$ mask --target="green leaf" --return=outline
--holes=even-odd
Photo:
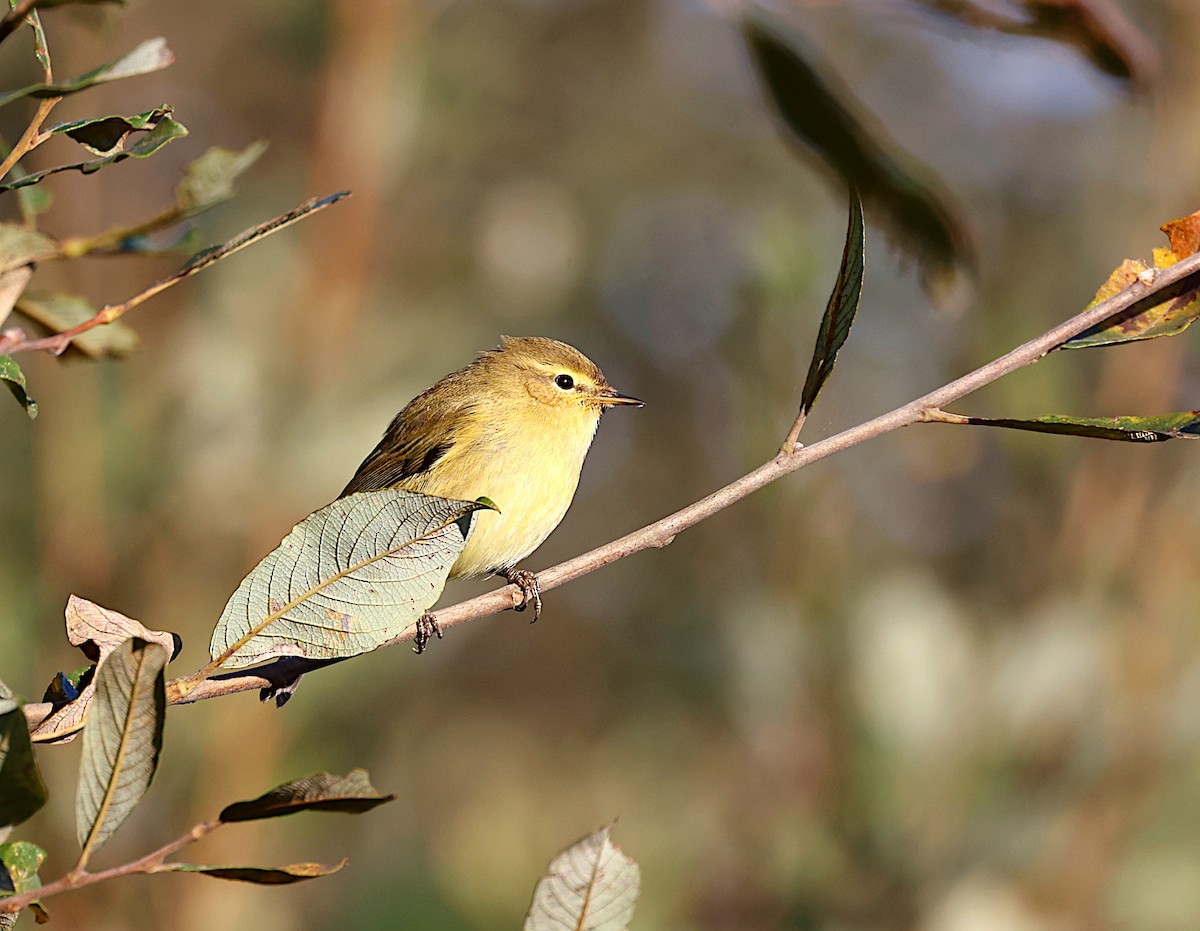
[[[184,216],[192,216],[235,196],[234,180],[258,159],[267,148],[266,141],[258,141],[239,151],[234,151],[216,147],[210,149],[188,166],[184,178],[176,188],[176,203]]]
[[[111,609],[105,608],[71,594],[65,612],[66,634],[70,643],[79,648],[93,662],[102,664],[111,653],[132,636],[163,646],[173,660],[181,648],[182,642],[178,635],[171,632],[150,630],[139,622]],[[32,734],[35,742],[70,742],[83,726],[97,686],[94,679],[85,684],[77,699],[58,709],[34,728]]]
[[[537,884],[524,926],[525,931],[563,931],[570,928],[579,931],[623,931],[629,926],[640,890],[640,867],[611,842],[611,824],[584,838],[560,854],[551,862],[547,873]]]
[[[69,95],[106,82],[154,72],[173,64],[174,55],[168,47],[164,38],[159,37],[142,43],[122,57],[78,76],[61,81],[35,84],[0,96],[0,107],[24,97],[45,98]]]
[[[1052,415],[1027,420],[968,417],[940,411],[927,419],[939,422],[972,424],[1036,432],[1086,437],[1117,441],[1145,443],[1158,442],[1179,438],[1192,439],[1200,437],[1200,410],[1149,416],[1123,416],[1107,418],[1086,418]]]
[[[0,190],[14,190],[38,183],[50,175],[65,171],[80,171],[86,175],[131,157],[147,158],[169,143],[188,134],[188,129],[168,116],[164,116],[150,131],[136,137],[125,146],[98,159],[58,166],[30,174],[0,186]]]
[[[55,240],[43,233],[14,224],[0,223],[0,274],[37,262],[56,257],[59,253],[59,245]]]
[[[920,174],[927,174],[879,130],[872,130],[852,112],[853,99],[849,90],[820,75],[796,40],[785,37],[759,15],[750,15],[743,20],[743,32],[766,93],[791,137],[812,151],[868,202],[882,209],[905,247],[916,253],[924,264],[928,284],[952,277],[957,267],[974,265],[969,242],[957,218]]]
[[[46,803],[47,792],[37,767],[30,740],[30,735],[24,713],[19,704],[11,698],[0,699],[0,826],[16,825],[25,821]]]
[[[26,291],[17,302],[15,310],[54,333],[60,333],[92,318],[98,312],[85,298],[75,295],[37,291]],[[139,346],[139,337],[133,329],[121,321],[117,320],[81,334],[72,340],[71,347],[92,358],[126,356]]]
[[[32,892],[41,887],[38,871],[46,855],[45,851],[36,845],[26,841],[16,841],[9,843],[0,843],[0,901],[5,897]],[[0,914],[0,931],[8,931],[15,925],[19,912]],[[39,901],[29,905],[40,925],[49,919]]]
[[[218,816],[223,823],[256,820],[287,815],[300,811],[311,810],[362,813],[395,799],[396,794],[382,795],[370,784],[368,771],[358,768],[343,776],[323,772],[275,788],[255,799],[229,805]]]
[[[114,115],[90,118],[56,124],[46,129],[49,133],[65,135],[98,155],[105,155],[124,143],[131,133],[149,131],[174,110],[168,104],[158,108],[131,116]]]
[[[16,362],[9,356],[0,354],[0,381],[4,382],[14,396],[25,408],[30,419],[36,418],[39,405],[27,394],[25,376]]]
[[[848,337],[861,298],[864,268],[864,228],[861,202],[856,192],[851,189],[849,224],[839,272],[822,320],[802,394],[800,410],[806,413],[811,409],[822,387],[833,370],[837,354]]]
[[[77,836],[82,848],[79,865],[84,867],[90,855],[120,826],[143,796],[153,780],[161,749],[166,704],[164,670],[170,654],[161,646],[133,636],[110,653],[96,671],[95,696],[84,737],[76,804]]]
[[[215,664],[237,668],[288,654],[316,659],[344,658],[373,650],[414,623],[439,597],[450,569],[463,548],[474,512],[486,506],[479,503],[436,498],[394,488],[351,495],[336,501],[306,518],[245,578],[227,604],[213,634],[210,650]]]
[[[264,885],[277,885],[290,884],[337,873],[347,865],[348,860],[344,859],[338,863],[331,866],[316,863],[301,863],[274,868],[217,866],[182,863],[166,863],[156,871],[192,872],[222,879]]]

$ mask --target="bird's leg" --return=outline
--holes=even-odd
[[[511,568],[503,569],[501,574],[511,583],[519,587],[522,594],[522,602],[513,609],[522,612],[532,603],[533,609],[533,617],[531,623],[536,622],[540,617],[542,606],[539,582],[535,574],[528,570]]]
[[[416,631],[414,639],[414,653],[421,654],[434,634],[439,639],[443,639],[443,633],[434,614],[426,612],[415,622]]]

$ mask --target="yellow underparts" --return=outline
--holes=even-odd
[[[467,500],[488,497],[500,511],[478,511],[464,549],[450,571],[450,578],[463,578],[512,567],[539,546],[561,521],[573,498],[584,459],[598,424],[598,412],[584,410],[549,410],[542,416],[531,415],[501,431],[492,423],[470,423],[461,430],[451,451],[428,472],[404,486],[412,490],[443,497]]]

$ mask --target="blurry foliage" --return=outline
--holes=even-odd
[[[649,880],[638,909],[645,927],[1094,928],[1124,923],[1157,931],[1189,928],[1200,905],[1193,876],[1197,698],[1194,458],[1167,443],[1150,450],[1054,443],[1009,432],[907,431],[774,489],[673,545],[561,590],[542,625],[476,624],[403,676],[390,655],[357,659],[358,673],[318,675],[283,723],[231,699],[173,713],[176,758],[114,846],[137,856],[168,818],[202,817],[255,778],[369,753],[411,804],[402,815],[336,837],[358,860],[324,892],[263,899],[163,882],[112,885],[104,908],[173,926],[494,928],[516,924],[548,850],[617,810]],[[439,8],[403,3],[307,2],[227,9],[217,37],[207,8],[169,0],[128,10],[109,30],[177,33],[191,130],[253,138],[268,121],[279,157],[236,220],[295,186],[353,185],[360,197],[318,229],[167,302],[186,311],[143,318],[144,351],[113,367],[26,362],[44,413],[33,431],[7,411],[0,452],[9,484],[0,575],[0,655],[29,657],[23,681],[59,664],[61,633],[44,622],[73,588],[202,641],[235,581],[296,519],[332,495],[397,405],[500,331],[558,331],[652,401],[646,425],[606,424],[570,518],[541,552],[547,562],[700,494],[771,448],[793,411],[806,346],[833,262],[818,231],[841,220],[755,117],[761,102],[737,26],[693,4],[481,0]],[[951,326],[881,260],[868,286],[886,312],[863,316],[810,431],[858,419],[1036,331],[1047,308],[1075,306],[1150,223],[1195,196],[1195,11],[1129,1],[1129,17],[1164,46],[1164,77],[1155,111],[1139,110],[1049,43],[964,39],[974,29],[1067,41],[1120,80],[1148,76],[1140,34],[1105,1],[1011,4],[1017,29],[984,22],[999,6],[936,2],[947,35],[917,33],[869,5],[796,5],[785,22],[823,50],[819,68],[779,35],[860,126],[888,125],[870,144],[904,165],[919,157],[959,205],[976,246],[981,312]],[[191,159],[181,138],[143,162],[105,170],[102,198],[73,172],[16,191],[22,226],[121,225],[96,237],[42,237],[0,257],[13,272],[38,258],[39,291],[98,304],[96,293],[133,293],[139,272],[98,257],[171,248],[173,223],[133,218]],[[1067,366],[1059,355],[989,394],[1003,409],[1181,410],[1200,378],[1183,341],[1160,341]],[[31,822],[50,850],[67,847],[73,825],[50,805]],[[213,860],[261,858],[268,840],[215,834]],[[92,907],[58,899],[62,920],[86,927]],[[102,113],[154,113],[151,99],[105,103]],[[51,795],[67,791],[62,760],[46,760]],[[95,38],[65,33],[72,59],[93,53]],[[22,401],[25,375],[5,367],[0,376]],[[88,277],[52,256],[88,255]],[[145,131],[108,126],[126,147]]]

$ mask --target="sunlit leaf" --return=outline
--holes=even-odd
[[[107,166],[118,163],[130,157],[141,158],[149,157],[171,142],[187,135],[189,130],[169,116],[164,116],[151,130],[135,137],[126,137],[126,145],[100,158],[49,168],[14,180],[0,186],[0,190],[13,190],[38,183],[48,176],[65,171],[79,171],[85,174],[90,174]]]
[[[57,256],[59,252],[59,245],[55,240],[43,233],[14,224],[0,223],[0,273],[6,272]]]
[[[100,665],[96,673],[95,694],[84,735],[76,802],[77,836],[82,847],[81,864],[120,826],[149,788],[156,770],[161,747],[166,704],[164,670],[170,655],[162,646],[134,637],[119,645]]]
[[[93,317],[97,310],[85,298],[75,295],[28,290],[19,299],[16,308],[22,315],[38,323],[53,333],[63,332]],[[92,358],[126,356],[138,347],[140,340],[135,330],[119,320],[81,334],[72,340],[71,347]]]
[[[1139,305],[1127,308],[1066,341],[1060,348],[1088,348],[1175,335],[1184,331],[1200,316],[1200,288],[1193,288],[1145,309],[1139,309]],[[1171,248],[1155,248],[1152,266],[1139,259],[1127,259],[1110,275],[1088,307],[1092,307],[1122,291],[1139,279],[1149,279],[1155,271],[1167,268],[1195,253],[1200,245],[1200,211],[1167,223],[1160,227],[1168,236]]]
[[[145,41],[122,57],[78,76],[61,81],[35,84],[0,96],[0,107],[24,97],[46,98],[69,95],[102,83],[158,71],[173,63],[174,55],[166,44],[166,40],[161,37]]]
[[[850,91],[821,75],[795,37],[785,35],[756,14],[744,19],[743,30],[765,90],[792,138],[814,152],[869,204],[880,209],[904,246],[918,256],[926,269],[927,284],[935,285],[952,278],[957,268],[973,266],[970,244],[958,220],[907,155],[878,128],[869,128],[863,118],[854,114],[854,99]]]
[[[1013,419],[968,417],[943,411],[931,419],[941,422],[981,425],[1036,432],[1087,437],[1117,441],[1147,443],[1179,438],[1192,439],[1200,437],[1200,410],[1151,416],[1125,416],[1105,418],[1086,418],[1052,415],[1027,420]]]
[[[114,115],[90,118],[57,124],[46,129],[49,133],[65,135],[98,155],[105,155],[124,142],[131,133],[149,131],[174,110],[168,104],[158,108],[131,116]]]
[[[343,497],[306,518],[245,578],[227,604],[213,634],[210,650],[213,659],[229,667],[243,667],[286,654],[322,660],[346,657],[373,650],[414,623],[438,599],[452,565],[463,547],[475,511],[486,507],[478,503],[436,498],[394,488]]]
[[[239,151],[213,147],[188,166],[184,178],[176,188],[176,202],[184,215],[190,216],[231,198],[235,195],[234,181],[260,157],[267,147],[266,141],[258,141]]]
[[[16,841],[9,843],[0,843],[0,901],[6,897],[33,892],[42,887],[38,871],[46,855],[45,851],[36,845],[26,841]],[[0,931],[9,931],[16,923],[19,913],[0,913]],[[47,916],[40,903],[34,902],[30,907],[39,924],[44,923]]]
[[[109,654],[129,638],[133,637],[159,644],[174,658],[183,645],[178,635],[170,632],[150,630],[139,622],[111,609],[105,608],[71,594],[65,610],[66,631],[68,640],[94,662],[102,663]],[[37,742],[68,742],[75,737],[85,720],[95,692],[95,681],[85,683],[77,699],[58,709],[33,729],[33,739]]]
[[[861,297],[864,268],[864,227],[861,203],[856,192],[851,191],[848,230],[839,272],[822,320],[803,390],[800,411],[807,412],[811,409],[822,387],[833,370],[837,354],[848,337]]]
[[[316,863],[301,863],[273,868],[219,866],[181,863],[166,863],[159,870],[166,871],[197,873],[221,879],[265,885],[277,885],[290,884],[337,873],[347,865],[348,860],[344,859],[333,866]]]
[[[27,394],[25,377],[16,361],[10,356],[0,354],[0,380],[6,385],[17,401],[23,405],[30,419],[36,418],[39,405]]]
[[[11,698],[0,699],[0,826],[15,825],[24,822],[45,804],[47,797],[46,789],[36,765],[25,715],[19,704]]]
[[[611,824],[584,838],[560,854],[552,861],[546,874],[537,884],[524,926],[525,931],[622,931],[629,926],[640,890],[640,867],[611,842]]]
[[[360,768],[341,776],[323,772],[276,788],[255,799],[229,805],[220,814],[220,820],[226,822],[247,821],[282,816],[301,811],[310,810],[362,813],[396,798],[396,794],[382,795],[370,784],[368,771]]]

